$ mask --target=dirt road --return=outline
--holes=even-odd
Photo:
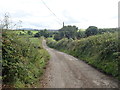
[[[43,87],[48,88],[116,88],[118,87],[118,83],[112,78],[105,75],[88,65],[82,61],[77,59],[72,56],[56,50],[50,48],[46,46],[46,42],[47,41],[43,40],[43,47],[48,51],[51,56],[51,58],[50,60],[44,76],[44,78],[41,82]]]

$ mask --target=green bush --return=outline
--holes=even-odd
[[[2,64],[3,70],[2,68],[3,80],[3,84],[12,85],[15,87],[30,87],[32,85],[36,84],[37,81],[38,83],[39,78],[43,73],[44,70],[42,69],[44,68],[46,64],[49,59],[49,55],[48,55],[47,51],[44,50],[41,45],[41,40],[37,38],[30,38],[16,35],[14,32],[15,31],[5,31],[7,32],[3,32],[2,37],[3,35],[2,44],[2,55],[3,61],[2,59]]]

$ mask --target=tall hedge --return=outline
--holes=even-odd
[[[56,41],[48,40],[47,42],[48,46],[50,46],[51,47],[67,53],[72,55],[80,59],[81,60],[83,60],[95,67],[106,73],[111,75],[115,77],[118,77],[119,76],[118,69],[118,63],[120,59],[120,48],[117,46],[120,45],[120,42],[118,40],[118,32],[114,33],[107,33],[100,35],[91,36],[86,38],[81,38],[83,39],[77,40],[67,39],[65,38],[57,42]]]
[[[36,83],[39,79],[39,78],[42,74],[43,73],[43,69],[46,63],[49,58],[47,51],[45,51],[42,47],[40,48],[36,48],[41,46],[39,44],[35,44],[31,42],[30,42],[29,38],[16,35],[17,34],[13,33],[15,31],[5,31],[7,32],[3,32],[2,37],[3,35],[2,40],[2,70],[3,84],[8,85],[14,87],[32,87],[30,86],[36,84]],[[36,38],[38,41],[40,44],[40,39]]]

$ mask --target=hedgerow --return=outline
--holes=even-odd
[[[48,55],[47,51],[44,50],[40,44],[40,39],[36,38],[31,38],[25,37],[27,38],[18,35],[13,32],[15,31],[4,31],[2,35],[2,72],[3,84],[12,86],[13,87],[20,87],[20,88],[24,87],[28,87],[35,86],[39,79],[42,74],[43,74],[44,70],[43,68],[44,68],[46,64],[49,59],[49,55]],[[34,43],[37,41],[39,43]]]
[[[72,55],[80,59],[81,60],[83,60],[89,64],[95,67],[101,71],[105,72],[107,74],[111,75],[120,79],[119,74],[118,68],[118,64],[120,59],[119,54],[120,56],[120,48],[118,46],[120,43],[118,40],[118,32],[114,32],[116,33],[107,33],[99,35],[92,36],[85,38],[83,38],[79,40],[65,39],[65,38],[61,40],[52,42],[54,41],[48,39],[47,41],[47,45],[51,47],[67,53]]]

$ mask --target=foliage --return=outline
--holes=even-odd
[[[3,35],[2,44],[2,58],[3,56],[2,64],[3,70],[2,68],[3,80],[3,84],[12,85],[15,87],[31,87],[31,85],[35,85],[38,81],[40,76],[43,74],[44,68],[47,62],[48,59],[49,61],[49,56],[47,52],[42,47],[40,43],[41,43],[41,40],[37,38],[34,38],[30,37],[30,38],[17,35],[14,31],[5,31],[7,32],[3,32],[2,37]]]
[[[76,38],[79,39],[86,37],[85,31],[79,30],[76,34]]]
[[[98,28],[94,26],[90,26],[86,29],[85,33],[87,37],[92,35],[96,35],[98,32]]]
[[[88,63],[104,72],[118,78],[119,75],[118,70],[118,63],[120,59],[118,55],[119,53],[120,55],[120,48],[118,48],[118,46],[120,43],[118,40],[118,32],[114,32],[116,33],[106,33],[99,35],[92,36],[85,38],[79,39],[81,40],[76,40],[64,38],[58,41],[54,41],[49,39],[47,41],[48,46],[70,54],[82,60],[83,60]],[[120,77],[119,78],[120,80]]]
[[[49,37],[53,37],[51,36],[55,33],[53,32],[51,32],[45,29],[46,30],[41,30],[33,36],[35,37],[39,37],[44,36],[45,38]]]
[[[13,30],[15,34],[19,35],[28,36],[26,35],[32,36],[37,33],[38,33],[38,31],[32,30]]]
[[[58,32],[54,37],[55,40],[59,40],[63,38],[67,38],[70,39],[68,38],[76,39],[76,36],[78,29],[76,26],[72,26],[68,25],[70,26],[65,26],[59,30],[59,34]]]
[[[98,34],[102,34],[107,32],[108,34],[109,32],[113,33],[120,30],[120,28],[105,28],[101,29],[101,27],[98,31]]]
[[[26,32],[29,34],[27,35],[31,35],[34,34],[30,31]]]
[[[85,30],[81,30],[83,29],[77,30],[79,29],[75,26],[72,26],[68,25],[69,26],[64,26],[63,28],[59,29],[59,31],[58,32],[54,34],[54,39],[57,41],[63,39],[61,38],[66,38],[70,39],[71,38],[75,40],[75,39],[79,39],[91,36],[105,33],[108,32],[106,33],[111,33],[112,32],[113,33],[119,30],[117,29],[119,28],[111,28],[99,29],[95,26],[90,26]]]

